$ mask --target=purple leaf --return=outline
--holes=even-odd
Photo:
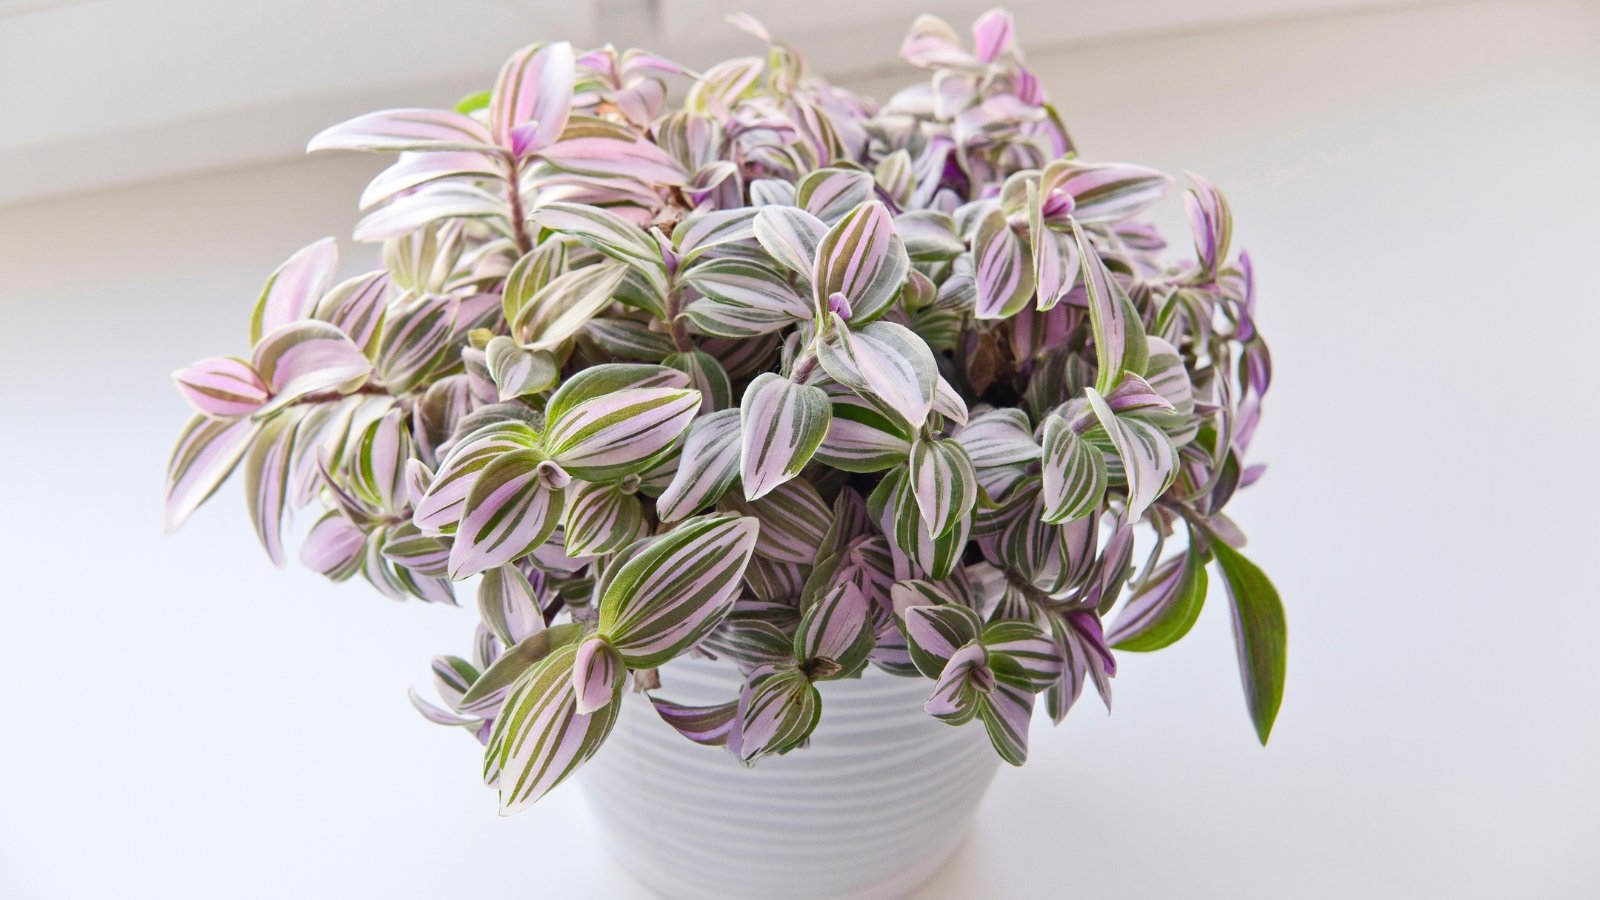
[[[995,63],[1001,55],[1011,50],[1014,42],[1014,26],[1010,13],[1000,9],[994,9],[987,12],[977,19],[972,28],[974,37],[975,54],[978,60],[984,63]]]
[[[336,510],[324,515],[311,529],[301,546],[300,561],[305,567],[335,580],[343,580],[353,574],[359,566],[366,543],[366,534]]]
[[[730,735],[738,726],[738,700],[722,704],[700,707],[683,705],[651,696],[650,699],[659,716],[682,735],[695,743],[708,746],[722,746],[727,743]]]
[[[976,268],[977,300],[974,313],[978,319],[1004,319],[1015,315],[1023,309],[1035,291],[1034,276],[1026,243],[1013,232],[1002,211],[995,206],[981,219],[974,240],[974,255]]]
[[[983,623],[977,613],[967,607],[952,603],[932,606],[911,606],[901,610],[897,599],[897,609],[901,614],[902,629],[906,637],[913,662],[924,675],[931,678],[938,677],[959,648],[977,640]]]

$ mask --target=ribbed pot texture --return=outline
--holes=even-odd
[[[906,896],[937,872],[960,842],[1000,762],[980,726],[953,728],[930,718],[921,708],[933,685],[925,679],[899,678],[869,667],[862,679],[820,683],[823,717],[808,747],[746,767],[724,750],[694,745],[661,721],[643,695],[626,695],[617,725],[599,753],[579,774],[611,852],[639,881],[672,900],[795,900],[813,898],[876,900]],[[723,702],[736,695],[738,677],[730,665],[682,658],[661,669],[662,697],[693,705]]]

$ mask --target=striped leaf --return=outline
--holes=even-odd
[[[1080,273],[1081,265],[1075,239],[1055,232],[1046,224],[1043,206],[1039,201],[1036,185],[1029,181],[1030,243],[1033,261],[1033,273],[1037,297],[1036,306],[1042,312],[1054,308],[1072,289]]]
[[[979,713],[992,744],[1003,760],[1012,765],[1019,766],[1026,762],[1028,731],[1035,695],[1025,688],[997,680],[994,691],[983,699]]]
[[[1095,389],[1086,389],[1089,404],[1108,435],[1120,458],[1127,487],[1127,522],[1137,522],[1144,512],[1172,484],[1177,468],[1177,454],[1170,441],[1158,427],[1141,420],[1116,416]]]
[[[983,216],[973,240],[976,275],[977,300],[973,315],[980,319],[1004,319],[1015,315],[1026,306],[1035,289],[1034,274],[1027,244],[1013,232],[1003,211],[997,205]]]
[[[775,373],[762,373],[748,386],[741,402],[740,413],[741,438],[740,467],[744,496],[751,500],[762,497],[798,474],[815,452],[830,429],[832,407],[825,392],[819,387],[797,383]]]
[[[653,458],[669,449],[681,437],[698,411],[702,399],[698,391],[669,388],[636,388],[596,397],[553,414],[543,439],[552,459],[577,478],[592,481],[612,481],[645,468]]]
[[[412,523],[408,521],[389,527],[381,546],[382,557],[421,575],[435,577],[446,575],[448,567],[449,541],[430,535],[424,534]]]
[[[909,606],[900,611],[897,604],[897,610],[900,614],[899,624],[905,636],[912,661],[923,676],[937,679],[959,649],[978,640],[983,624],[978,614],[970,608],[954,603],[946,604]]]
[[[959,562],[970,538],[972,527],[971,517],[956,518],[954,527],[941,536],[929,536],[920,516],[907,467],[902,465],[885,475],[868,500],[869,509],[892,546],[924,573],[935,579],[946,578]]]
[[[706,414],[729,408],[732,404],[732,384],[726,371],[716,357],[702,350],[670,353],[661,361],[665,365],[685,373],[689,378],[691,387],[700,392],[702,397],[700,412]]]
[[[953,440],[964,448],[976,470],[1032,462],[1041,456],[1041,448],[1033,439],[1031,426],[1025,412],[1014,407],[987,411],[976,416],[953,436]]]
[[[266,403],[269,397],[267,385],[246,361],[233,357],[211,357],[174,373],[172,377],[180,391],[201,414],[219,418],[234,418],[250,415]]]
[[[740,723],[739,745],[736,752],[742,762],[751,763],[764,756],[784,753],[802,743],[815,728],[821,713],[821,696],[804,674],[794,668],[782,669],[767,665],[751,674],[739,699],[738,716]]]
[[[648,140],[624,131],[573,135],[571,131],[561,141],[538,152],[538,157],[563,172],[601,179],[629,178],[644,184],[664,186],[680,186],[688,182],[688,175],[676,160]]]
[[[386,110],[361,115],[324,130],[312,138],[306,151],[343,150],[385,152],[412,151],[476,151],[496,154],[500,152],[486,127],[468,116],[445,110],[407,108]]]
[[[485,466],[473,482],[462,508],[462,515],[450,553],[449,578],[459,580],[520,558],[542,543],[560,523],[564,504],[564,491],[552,485],[552,462],[538,450],[522,449],[503,453]]]
[[[299,421],[292,413],[272,418],[265,423],[244,458],[244,472],[247,507],[257,535],[273,564],[282,567],[284,559],[282,528]]]
[[[1185,208],[1194,238],[1196,252],[1204,274],[1215,275],[1227,256],[1231,245],[1232,217],[1230,207],[1222,193],[1208,180],[1193,173],[1188,173],[1194,187],[1184,195]]]
[[[606,355],[626,360],[653,361],[661,359],[674,351],[674,347],[669,336],[651,330],[645,323],[627,319],[600,318],[592,320],[585,325],[584,334],[603,350]]]
[[[701,647],[719,658],[733,662],[747,673],[764,665],[793,662],[795,653],[791,638],[773,622],[749,611],[749,601],[742,601],[735,605],[735,612],[705,639]],[[793,607],[784,607],[788,612],[793,613]]]
[[[313,525],[302,544],[299,559],[303,566],[336,581],[342,581],[353,575],[360,566],[368,538],[362,530],[338,511],[334,510],[327,513]]]
[[[499,422],[471,431],[452,447],[417,504],[413,514],[413,522],[426,533],[453,533],[461,517],[463,506],[474,482],[485,466],[505,453],[533,448],[538,436],[526,425],[519,422]]]
[[[644,528],[643,508],[639,498],[614,486],[575,481],[566,491],[565,511],[562,525],[566,553],[576,559],[604,555],[620,549],[635,540]]]
[[[1238,659],[1248,707],[1258,736],[1263,745],[1267,742],[1281,703],[1286,670],[1286,623],[1283,608],[1277,591],[1258,567],[1221,540],[1211,541],[1211,549],[1230,598]]]
[[[545,391],[554,386],[559,378],[559,366],[555,356],[548,351],[527,349],[509,337],[501,335],[491,339],[485,350],[489,374],[496,387],[497,397],[501,402]]]
[[[666,388],[681,389],[689,387],[690,381],[686,373],[661,365],[630,364],[614,363],[592,366],[577,372],[567,379],[551,397],[545,406],[546,420],[553,421],[563,417],[576,407],[589,400],[628,390],[648,388]]]
[[[594,755],[614,725],[620,706],[622,679],[615,680],[613,700],[591,715],[579,714],[572,682],[578,649],[569,643],[553,651],[520,678],[506,699],[501,715],[497,718],[486,749],[485,772],[498,772],[498,785],[502,815],[515,814],[535,802]]]
[[[1132,371],[1136,374],[1143,369],[1148,352],[1143,328],[1136,316],[1130,316],[1131,306],[1122,287],[1113,277],[1081,229],[1075,222],[1071,225],[1081,258],[1081,277],[1085,293],[1096,351],[1097,370],[1095,389],[1104,394],[1116,386],[1124,371]]]
[[[572,102],[576,71],[572,46],[565,41],[545,45],[533,44],[512,55],[501,68],[489,102],[489,123],[497,143],[517,155],[555,143],[566,126]]]
[[[758,242],[774,260],[808,280],[812,278],[819,246],[828,232],[828,225],[809,212],[789,206],[766,206],[760,210],[752,226],[753,233]]]
[[[607,643],[597,636],[592,636],[579,644],[572,674],[572,688],[576,697],[576,711],[582,715],[591,714],[620,697],[626,670],[620,655]]]
[[[1172,182],[1171,178],[1157,171],[1140,166],[1121,163],[1088,164],[1070,158],[1051,162],[1043,171],[1041,181],[1046,197],[1054,190],[1059,190],[1072,197],[1072,217],[1078,221],[1086,223],[1105,223],[1121,221],[1146,209],[1165,196]]]
[[[847,582],[835,585],[805,612],[794,641],[794,655],[803,663],[802,668],[819,680],[845,677],[860,670],[875,642],[870,605],[866,597],[856,585]]]
[[[776,561],[804,565],[812,564],[823,545],[833,520],[832,510],[812,485],[802,477],[786,482],[764,496],[753,501],[747,501],[735,495],[724,496],[721,506],[725,511],[753,518],[761,524],[755,550],[759,556]]]
[[[752,87],[765,69],[765,61],[759,57],[742,57],[723,61],[712,66],[699,76],[690,87],[684,102],[687,110],[704,115],[724,114],[737,99]]]
[[[196,415],[186,425],[168,462],[165,485],[164,526],[169,532],[177,528],[196,509],[207,500],[230,474],[259,430],[259,424],[249,419],[225,420]]]
[[[705,296],[689,303],[684,312],[702,332],[722,337],[741,338],[772,332],[811,318],[813,311],[810,301],[796,293],[783,273],[763,264],[739,258],[722,258],[707,261],[689,270],[684,279]]]
[[[810,214],[830,225],[838,222],[861,205],[872,201],[875,191],[873,175],[859,169],[823,168],[807,174],[796,185],[795,203]]]
[[[498,716],[507,694],[523,675],[559,648],[573,646],[583,635],[583,627],[577,623],[564,623],[537,631],[513,645],[509,645],[482,673],[460,699],[458,709],[461,713],[492,718]]]
[[[758,211],[749,207],[723,210],[696,211],[685,217],[672,232],[672,241],[685,265],[689,264],[710,250],[732,243],[754,239],[754,221]]]
[[[716,627],[731,609],[756,541],[759,525],[753,517],[707,516],[689,520],[632,554],[609,581],[600,601],[599,632],[621,655],[631,669],[654,668],[683,653]]]
[[[847,471],[864,473],[880,471],[905,461],[910,455],[912,432],[898,417],[865,400],[843,385],[829,384],[824,389],[830,397],[831,421],[826,435],[816,451],[815,459],[829,466]]]
[[[831,378],[897,415],[914,431],[922,426],[932,408],[937,372],[937,367],[932,351],[921,338],[904,326],[888,321],[873,322],[854,330],[835,314],[832,335],[819,345],[818,359]]]
[[[407,237],[420,229],[451,219],[479,219],[498,220],[491,223],[502,230],[509,228],[510,209],[503,196],[461,181],[441,181],[424,185],[370,212],[357,223],[352,231],[352,238],[360,242],[378,242]]]
[[[1197,619],[1207,594],[1206,557],[1191,534],[1190,545],[1184,555],[1167,561],[1155,569],[1129,600],[1106,636],[1106,640],[1114,649],[1146,652],[1161,649],[1174,643],[1188,633]]]
[[[993,622],[985,628],[980,639],[990,653],[990,664],[1000,679],[1024,686],[1034,693],[1044,691],[1059,680],[1066,664],[1064,651],[1054,638],[1031,622],[1012,620]]]
[[[646,275],[651,284],[664,296],[666,273],[660,247],[638,226],[615,214],[600,208],[576,203],[550,202],[539,207],[531,219],[540,227],[571,236],[604,254],[628,264]]]
[[[324,238],[297,251],[268,278],[253,310],[250,329],[250,340],[253,346],[268,332],[308,317],[331,284],[338,260],[336,241],[332,238]]]
[[[353,492],[379,510],[398,513],[407,505],[406,463],[413,458],[412,440],[402,410],[392,409],[362,429],[352,448],[350,463],[350,481]]]
[[[673,478],[656,502],[657,513],[663,523],[677,521],[714,503],[723,496],[738,476],[741,451],[740,411],[727,409],[699,417],[690,425]]]
[[[960,521],[969,517],[977,499],[977,480],[971,459],[957,442],[919,437],[912,445],[910,456],[910,481],[917,506],[930,538],[936,538],[949,532]]]
[[[887,310],[907,278],[909,260],[901,240],[895,232],[892,216],[881,203],[874,201],[857,206],[830,228],[817,247],[812,279],[819,311],[828,307],[829,298],[839,295],[848,300],[849,318],[858,323],[868,322]]]
[[[738,700],[711,706],[687,706],[651,696],[650,700],[660,717],[683,736],[695,743],[707,746],[724,746],[738,726]]]
[[[1084,517],[1098,509],[1106,491],[1108,479],[1104,458],[1099,450],[1081,437],[1059,415],[1051,415],[1045,422],[1043,430],[1043,457],[1041,465],[1043,510],[1043,521],[1056,524]]]
[[[252,365],[272,394],[272,400],[255,413],[262,416],[314,393],[323,392],[347,393],[362,385],[372,370],[372,366],[361,349],[336,327],[328,323],[314,320],[304,320],[287,324],[267,333],[254,347]]]
[[[506,304],[515,303],[517,315],[509,323],[514,337],[529,350],[549,350],[557,347],[573,336],[612,301],[627,271],[625,266],[612,263],[588,266],[558,275],[525,298],[517,297],[508,292],[519,286],[532,284],[532,279],[518,279],[516,268],[508,278]],[[535,254],[529,254],[517,266],[525,265]]]
[[[388,308],[391,279],[386,271],[381,270],[344,281],[323,295],[311,312],[312,317],[328,322],[341,330],[370,357],[375,353],[377,340]]]
[[[960,725],[970,721],[977,716],[986,696],[994,691],[996,686],[994,673],[988,664],[988,652],[982,644],[975,641],[957,648],[937,676],[934,689],[923,709],[930,715],[950,725]]]
[[[485,571],[478,587],[478,601],[481,620],[505,646],[511,647],[544,629],[546,624],[536,591],[528,577],[514,565],[503,565]]]

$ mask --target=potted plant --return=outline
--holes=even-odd
[[[356,240],[382,244],[382,267],[340,282],[331,238],[301,249],[269,277],[249,320],[250,355],[204,359],[175,375],[195,410],[169,463],[166,520],[174,527],[241,468],[253,525],[273,562],[282,563],[288,512],[310,514],[300,561],[338,581],[359,575],[387,596],[456,604],[460,581],[476,578],[477,645],[431,665],[439,702],[411,697],[426,718],[476,736],[503,813],[524,809],[595,757],[585,780],[623,862],[662,891],[690,896],[889,895],[912,889],[958,840],[998,761],[1021,765],[1036,701],[1059,723],[1089,683],[1107,699],[1117,651],[1154,651],[1183,637],[1206,599],[1209,566],[1227,586],[1248,710],[1264,743],[1281,700],[1286,636],[1281,605],[1223,508],[1262,471],[1244,460],[1272,368],[1255,320],[1251,261],[1232,252],[1232,217],[1221,193],[1198,176],[1185,196],[1195,252],[1174,262],[1141,214],[1168,193],[1171,179],[1146,167],[1083,160],[1015,47],[1011,18],[998,10],[978,19],[969,43],[938,18],[918,18],[901,53],[933,77],[879,105],[820,80],[793,49],[739,17],[768,50],[696,73],[646,52],[536,44],[510,58],[492,89],[449,110],[398,109],[364,115],[315,136],[309,149],[398,153],[364,193]]]

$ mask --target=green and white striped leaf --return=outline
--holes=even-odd
[[[984,700],[995,688],[995,675],[990,667],[987,650],[982,644],[975,641],[958,648],[936,677],[934,690],[924,705],[924,710],[930,715],[952,726],[965,724],[977,716]]]
[[[821,713],[821,694],[798,669],[764,666],[752,673],[739,700],[738,715],[740,726],[738,746],[735,751],[742,761],[751,763],[764,756],[783,753],[800,745],[815,728]]]
[[[672,480],[657,500],[657,513],[663,523],[677,521],[716,502],[725,494],[739,474],[739,462],[742,451],[739,410],[726,409],[697,418],[689,427]]]
[[[693,420],[702,402],[699,391],[668,388],[638,388],[596,397],[563,411],[550,422],[544,438],[552,459],[577,478],[592,481],[611,481],[646,468],[653,458],[671,448]]]
[[[996,205],[983,216],[973,240],[977,295],[974,315],[980,319],[1003,319],[1012,317],[1026,307],[1034,292],[1035,285],[1030,253],[1027,243],[1013,232],[1003,211]]]
[[[813,309],[811,302],[791,288],[786,275],[776,269],[751,260],[730,257],[710,260],[692,268],[684,275],[685,281],[705,296],[689,303],[684,312],[702,332],[720,337],[741,338],[776,331],[812,317]]]
[[[666,269],[660,247],[643,229],[618,215],[591,205],[561,202],[551,202],[542,205],[532,214],[532,220],[541,227],[573,237],[597,251],[627,264],[644,275],[652,289],[664,296],[666,292]]]
[[[579,643],[573,669],[572,688],[576,697],[576,711],[581,715],[591,714],[620,698],[626,668],[620,654],[602,638],[592,636]]]
[[[259,430],[260,424],[247,418],[232,420],[215,419],[197,414],[187,423],[169,460],[165,486],[164,525],[169,532],[177,528],[197,508],[208,499],[230,474]]]
[[[563,623],[539,630],[506,648],[476,679],[471,681],[471,686],[460,699],[458,709],[460,713],[491,718],[498,716],[508,691],[524,674],[557,649],[575,644],[583,635],[583,627],[577,623]]]
[[[503,453],[485,466],[475,479],[462,507],[462,515],[451,550],[449,570],[450,579],[459,580],[522,557],[544,542],[560,523],[564,504],[564,491],[552,486],[551,462],[540,450],[522,449]]]
[[[1003,760],[1012,765],[1019,766],[1026,762],[1028,731],[1035,695],[1025,688],[996,679],[994,691],[984,698],[980,706],[979,715],[994,747]]]
[[[923,426],[932,407],[938,371],[932,351],[921,338],[904,326],[888,321],[875,322],[853,329],[835,314],[832,318],[833,332],[819,347],[818,358],[829,376],[864,398],[879,404],[899,417],[913,430]]]
[[[292,411],[266,421],[244,457],[244,471],[247,505],[255,531],[273,564],[282,567],[284,559],[282,525],[286,509],[286,498],[299,420]]]
[[[855,584],[843,582],[834,586],[806,610],[794,640],[794,657],[802,661],[816,679],[825,680],[846,677],[860,670],[874,645],[873,620],[869,600]]]
[[[559,275],[525,300],[516,301],[517,317],[509,322],[513,337],[530,350],[548,350],[557,347],[576,334],[614,299],[627,271],[625,266],[613,263],[588,266]],[[518,264],[532,259],[531,254]],[[527,284],[532,280],[524,280],[518,284]]]
[[[970,458],[960,444],[950,441],[919,437],[912,445],[910,455],[910,479],[917,506],[930,538],[936,538],[949,532],[961,520],[969,517],[977,499],[977,477]]]
[[[502,402],[545,391],[554,386],[559,379],[560,367],[554,355],[546,350],[531,350],[523,347],[508,336],[495,336],[484,349],[490,377],[497,389],[497,398]]]
[[[1121,460],[1127,487],[1128,508],[1127,521],[1136,523],[1144,512],[1172,484],[1177,468],[1177,454],[1171,442],[1159,428],[1139,419],[1117,417],[1096,390],[1086,389],[1089,404],[1107,433]]]
[[[1095,389],[1104,395],[1115,387],[1125,370],[1140,375],[1148,359],[1148,348],[1142,324],[1132,310],[1124,290],[1109,271],[1092,244],[1074,221],[1072,225],[1081,260],[1081,278],[1086,296],[1096,351],[1097,370]]]
[[[637,495],[624,492],[615,486],[585,482],[575,482],[566,489],[565,511],[562,528],[567,555],[576,559],[607,554],[618,550],[637,539],[644,527],[643,506]]]
[[[869,509],[893,547],[930,577],[937,579],[948,577],[960,560],[971,534],[972,520],[970,516],[955,519],[955,526],[940,536],[929,536],[920,515],[907,467],[902,465],[890,471],[874,490],[868,501]]]
[[[807,174],[796,185],[795,204],[822,221],[831,225],[839,221],[852,211],[873,199],[875,186],[872,174],[859,169],[835,168],[823,168]]]
[[[682,389],[690,387],[690,379],[685,373],[667,366],[625,363],[593,365],[570,376],[551,397],[545,407],[546,421],[552,422],[563,417],[573,408],[586,401],[627,390],[647,388],[669,388]]]
[[[897,416],[862,398],[849,388],[836,383],[830,383],[823,388],[828,393],[831,405],[831,422],[827,433],[813,458],[829,466],[851,472],[868,473],[886,469],[905,461],[910,455],[912,432]]]
[[[1046,194],[1056,189],[1063,190],[1073,197],[1072,218],[1085,223],[1116,222],[1137,214],[1162,198],[1170,187],[1172,179],[1164,174],[1144,167],[1122,163],[1089,164],[1073,159],[1060,159],[1045,167],[1040,180]]]
[[[1146,652],[1170,646],[1190,631],[1203,606],[1208,587],[1206,571],[1207,556],[1191,535],[1190,545],[1183,555],[1169,560],[1157,567],[1131,597],[1106,635],[1106,641],[1113,649]]]
[[[818,248],[828,231],[828,225],[807,211],[788,206],[768,206],[761,209],[753,225],[753,232],[758,242],[775,261],[809,281],[812,277]]]
[[[270,391],[272,399],[255,413],[255,417],[264,418],[279,409],[311,394],[323,392],[348,393],[364,383],[372,370],[372,365],[360,347],[334,325],[316,320],[300,320],[267,332],[253,350],[252,365]]]
[[[485,571],[479,585],[478,598],[480,617],[484,624],[506,647],[512,647],[545,628],[545,621],[534,587],[525,574],[515,566],[503,565]]]
[[[832,407],[825,392],[817,386],[797,383],[775,373],[762,373],[746,389],[740,408],[741,435],[740,470],[745,498],[753,500],[762,497],[798,474],[810,459],[828,433],[832,415]]]
[[[753,226],[757,210],[745,207],[725,210],[699,211],[689,214],[672,232],[672,242],[685,265],[691,263],[708,251],[721,246],[753,238]]]
[[[620,708],[621,678],[615,679],[613,700],[591,715],[579,714],[572,682],[579,648],[569,643],[553,651],[520,678],[506,699],[501,715],[497,718],[485,752],[485,773],[497,773],[502,816],[514,814],[534,803],[592,757],[612,729]]]
[[[1056,524],[1087,516],[1099,508],[1108,484],[1107,470],[1100,450],[1082,438],[1060,416],[1052,414],[1043,426],[1043,457],[1041,466],[1043,507],[1043,521]]]
[[[750,517],[707,516],[689,520],[632,554],[609,580],[601,599],[598,631],[621,655],[631,669],[655,668],[689,649],[725,619],[732,606],[757,540],[758,521]]]
[[[857,206],[830,228],[817,247],[812,280],[819,312],[829,309],[829,298],[837,294],[849,300],[851,322],[865,323],[879,316],[889,308],[907,277],[910,262],[900,237],[895,233],[892,217],[882,203],[872,201]],[[870,177],[863,174],[870,188]]]
[[[736,495],[725,496],[719,506],[725,511],[755,518],[761,524],[755,552],[766,559],[809,566],[815,561],[833,522],[832,510],[812,485],[802,477],[784,483],[762,497],[750,502]]]
[[[981,469],[1028,463],[1040,458],[1041,448],[1033,439],[1032,428],[1024,411],[1012,407],[987,411],[976,416],[952,438],[966,450],[975,468]]]
[[[1004,620],[986,625],[980,639],[989,652],[990,664],[999,679],[1024,686],[1034,693],[1044,691],[1059,680],[1066,665],[1065,651],[1052,636],[1030,621]]]
[[[900,607],[902,596],[897,593],[896,602],[899,625],[906,638],[912,661],[927,678],[938,678],[959,649],[977,641],[983,628],[981,617],[973,609],[954,603]]]
[[[495,422],[470,432],[452,447],[428,485],[413,513],[413,521],[423,532],[440,533],[453,533],[460,518],[467,495],[482,469],[504,453],[533,448],[538,437],[526,424],[519,422]]]
[[[700,412],[706,414],[732,407],[732,383],[726,371],[716,357],[702,350],[691,351],[671,353],[662,360],[663,364],[683,372],[689,377],[691,387],[700,392],[702,397]]]

